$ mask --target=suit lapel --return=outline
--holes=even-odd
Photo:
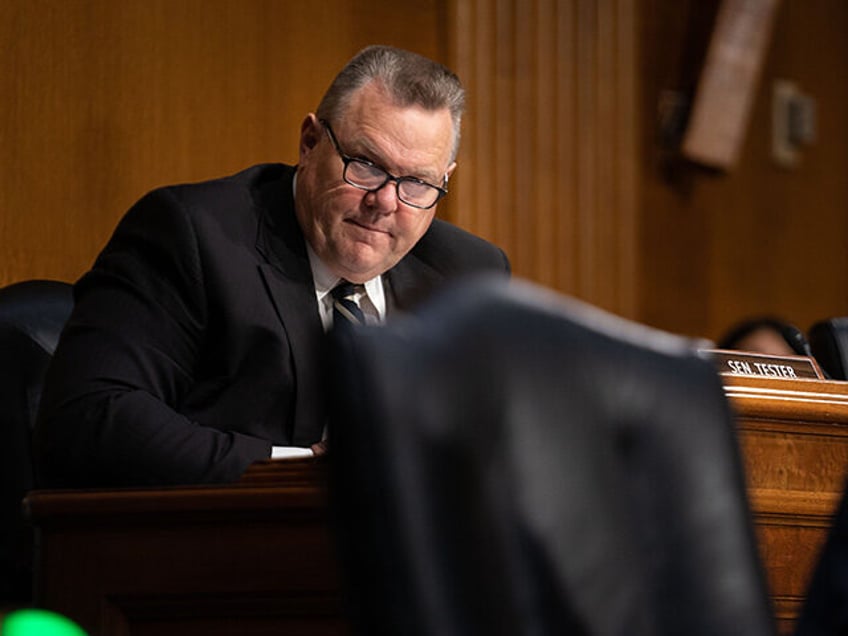
[[[405,313],[409,311],[433,293],[443,281],[444,276],[417,256],[414,251],[406,255],[397,265],[384,275],[384,287],[386,295],[388,316]]]
[[[325,406],[320,398],[321,374],[325,343],[325,335],[320,321],[311,270],[306,252],[305,241],[294,214],[290,174],[283,182],[278,181],[273,184],[276,192],[258,192],[255,198],[259,211],[259,225],[256,246],[267,262],[259,265],[259,272],[284,329],[290,347],[294,374],[295,408],[292,429],[287,432],[294,445],[308,445],[320,439],[325,419]]]

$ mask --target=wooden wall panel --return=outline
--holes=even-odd
[[[470,90],[460,163],[445,210],[448,217],[504,246],[512,258],[517,273],[643,322],[674,332],[716,338],[734,321],[763,312],[782,315],[804,329],[820,317],[848,314],[848,183],[842,176],[848,168],[848,84],[833,80],[848,72],[848,6],[840,0],[781,2],[738,165],[727,174],[680,162],[660,125],[662,103],[671,98],[692,98],[720,0],[529,0],[449,0],[450,59]],[[791,79],[817,101],[819,136],[793,171],[778,167],[771,158],[771,92],[774,79]]]
[[[730,172],[713,172],[670,159],[670,150],[659,143],[658,107],[670,90],[691,97],[719,0],[641,0],[640,133],[643,152],[640,170],[640,307],[637,315],[646,323],[677,332],[716,338],[731,324],[745,317],[765,313],[779,314],[805,330],[816,320],[833,315],[848,315],[848,179],[848,84],[836,79],[848,73],[848,5],[842,0],[785,1],[780,4],[745,139],[736,167]],[[794,169],[781,168],[771,158],[771,97],[774,80],[790,79],[817,101],[818,133],[816,142],[803,150],[800,164]]]
[[[149,189],[162,184],[220,176],[261,161],[295,161],[298,129],[304,115],[314,107],[337,69],[362,46],[375,42],[400,45],[440,59],[444,16],[440,0],[399,3],[388,0],[354,2],[347,0],[71,0],[3,0],[0,9],[0,285],[35,276],[74,280],[88,267],[127,207]]]
[[[448,218],[504,247],[512,259],[515,273],[624,315],[633,315],[637,294],[635,135],[636,4],[629,0],[452,0],[449,4],[449,60],[467,86],[469,99],[458,169],[452,184]]]
[[[848,116],[848,84],[834,80],[848,73],[848,5],[841,0],[781,3],[739,166],[725,175],[667,162],[669,151],[659,143],[658,106],[670,90],[685,94],[695,86],[718,0],[425,0],[416,3],[288,0],[5,0],[0,11],[0,285],[34,276],[73,280],[88,267],[126,207],[152,186],[225,174],[258,161],[295,160],[297,129],[341,63],[366,43],[388,41],[447,61],[467,83],[469,99],[459,166],[440,214],[504,246],[518,274],[654,326],[689,335],[716,337],[729,323],[752,313],[777,312],[805,327],[820,317],[848,313]],[[791,79],[818,101],[819,135],[794,171],[776,167],[769,158],[771,81],[777,78]]]

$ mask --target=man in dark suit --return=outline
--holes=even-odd
[[[339,73],[316,111],[302,121],[298,166],[258,165],[226,179],[162,188],[145,195],[125,216],[92,268],[75,286],[75,308],[60,341],[46,380],[36,434],[37,469],[43,486],[107,486],[235,481],[253,461],[284,455],[292,448],[321,451],[326,414],[324,340],[332,319],[332,288],[342,280],[360,284],[355,298],[369,323],[381,323],[395,313],[409,311],[450,280],[482,270],[510,271],[507,258],[498,248],[434,217],[436,202],[444,195],[455,164],[464,92],[456,76],[444,67],[412,53],[388,47],[368,47]]]

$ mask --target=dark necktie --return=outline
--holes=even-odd
[[[364,292],[364,286],[360,284],[356,284],[343,280],[330,291],[334,300],[333,307],[333,326],[347,325],[365,325],[365,317],[361,309],[355,301],[355,294]]]

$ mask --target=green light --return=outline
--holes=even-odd
[[[30,609],[14,611],[3,620],[0,636],[87,636],[85,632],[75,623],[69,619],[58,614],[44,610]]]

